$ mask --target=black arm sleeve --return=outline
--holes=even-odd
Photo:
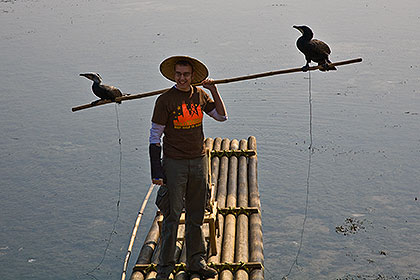
[[[149,151],[151,170],[151,175],[152,179],[164,179],[164,175],[163,170],[161,163],[161,146],[159,146],[155,144],[150,144],[149,147]]]

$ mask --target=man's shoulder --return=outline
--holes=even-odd
[[[194,92],[198,95],[200,99],[203,98],[206,100],[207,100],[209,96],[207,92],[204,89],[197,87],[194,86],[193,88]]]
[[[168,96],[175,91],[176,91],[178,90],[174,87],[170,87],[172,88],[169,88],[160,95],[159,97],[163,96],[164,97]]]
[[[193,86],[194,93],[195,92],[197,92],[201,94],[207,94],[202,88],[195,86]]]
[[[158,96],[157,101],[161,100],[165,100],[171,97],[172,96],[171,93],[175,90],[177,90],[173,87],[171,88],[170,88],[165,91]]]

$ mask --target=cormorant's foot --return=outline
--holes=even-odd
[[[328,63],[326,64],[325,64],[327,69],[326,70],[326,71],[333,70],[337,70],[337,68],[335,66],[331,65]]]
[[[307,72],[309,69],[309,65],[306,65],[301,68],[303,72]]]
[[[116,102],[115,103],[121,104],[121,100],[116,100],[118,99],[114,98],[109,100],[112,102]]]
[[[321,64],[323,65],[318,65],[320,66],[319,70],[325,72],[325,71],[329,71],[329,67],[328,64]]]

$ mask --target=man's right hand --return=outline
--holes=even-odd
[[[163,184],[163,179],[152,179],[152,183],[158,185],[163,185],[164,183]]]

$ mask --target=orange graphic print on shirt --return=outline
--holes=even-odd
[[[201,126],[202,125],[202,121],[203,115],[202,110],[200,104],[185,104],[184,101],[182,105],[177,107],[176,111],[173,112],[174,116],[173,124],[175,129],[189,129]]]

